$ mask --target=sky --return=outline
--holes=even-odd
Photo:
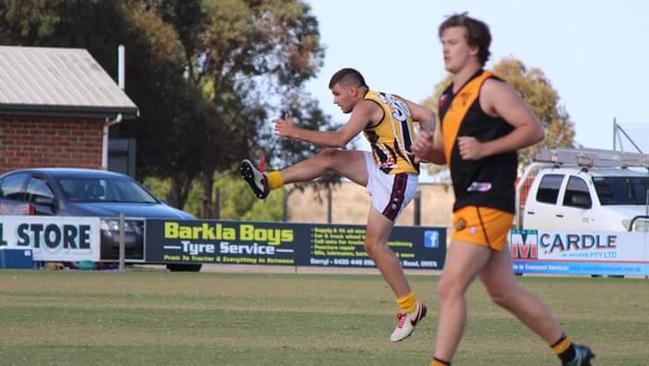
[[[488,24],[492,33],[491,57],[485,68],[504,58],[513,57],[521,61],[529,68],[535,67],[542,70],[560,97],[559,103],[565,107],[575,127],[577,143],[590,148],[613,149],[613,124],[614,118],[636,141],[645,153],[649,152],[649,1],[641,0],[600,1],[572,0],[517,1],[511,0],[463,0],[443,1],[421,0],[306,0],[318,20],[322,43],[325,47],[324,64],[316,78],[308,82],[306,90],[319,101],[321,108],[337,122],[344,123],[348,118],[333,104],[330,92],[327,87],[330,76],[341,67],[354,67],[361,72],[372,89],[398,94],[418,103],[433,94],[434,86],[445,77],[441,47],[437,35],[437,28],[447,15],[465,11]],[[626,151],[630,151],[632,145],[623,141]]]

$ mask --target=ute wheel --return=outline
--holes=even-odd
[[[171,263],[166,265],[167,269],[172,272],[199,272],[202,266],[201,264],[181,264]]]

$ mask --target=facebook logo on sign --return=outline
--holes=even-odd
[[[424,231],[424,247],[427,248],[438,248],[439,246],[439,232],[435,230],[428,230]]]

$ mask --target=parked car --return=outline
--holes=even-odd
[[[649,232],[649,154],[629,153],[596,149],[565,149],[558,149],[541,151],[535,158],[535,162],[528,167],[526,173],[519,182],[518,193],[522,206],[518,208],[518,227],[522,229],[602,231],[632,231]],[[525,198],[520,195],[527,183],[531,182]]]
[[[133,179],[123,174],[102,170],[71,168],[34,168],[10,171],[0,176],[0,201],[5,205],[23,205],[28,202],[34,215],[77,216],[100,216],[101,238],[100,260],[105,261],[114,261],[119,259],[119,214],[123,213],[127,218],[125,222],[125,256],[128,262],[142,262],[144,258],[144,220],[149,218],[162,219],[196,219],[193,215],[171,207]],[[180,270],[195,271],[200,270],[200,265],[180,264],[168,264],[169,270]]]
[[[649,231],[649,222],[646,215],[647,209],[647,192],[649,188],[649,174],[625,169],[600,169],[594,168],[587,171],[573,168],[547,168],[540,171],[530,188],[522,215],[523,228],[530,228],[552,230],[615,231]]]

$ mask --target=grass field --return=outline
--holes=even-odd
[[[438,276],[410,276],[412,286],[421,298],[427,302],[431,312],[411,338],[393,345],[387,340],[394,324],[395,303],[391,294],[379,275],[297,274],[169,273],[160,271],[84,272],[4,271],[0,276],[0,365],[355,365],[428,365],[432,348],[437,307],[434,294]],[[523,278],[519,279],[523,286],[541,296],[548,304],[572,337],[590,345],[597,353],[596,365],[645,366],[649,364],[649,279],[587,278]],[[453,365],[559,365],[549,348],[504,311],[489,303],[481,285],[476,284],[469,291],[470,317],[465,337]]]

